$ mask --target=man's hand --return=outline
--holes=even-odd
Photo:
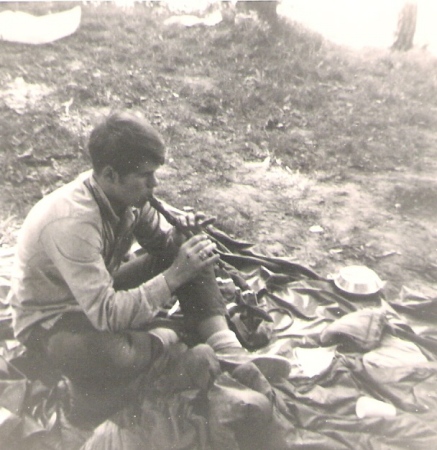
[[[201,212],[193,213],[195,212],[190,212],[177,218],[178,224],[174,229],[173,234],[173,241],[175,245],[179,247],[190,237],[197,234],[201,233],[203,228],[215,222],[216,219],[213,217],[207,219],[205,214]]]
[[[173,263],[163,274],[172,293],[199,273],[203,269],[213,264],[219,259],[219,255],[214,253],[216,246],[206,235],[201,233],[190,238],[182,244]]]

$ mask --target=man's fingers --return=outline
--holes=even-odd
[[[187,215],[180,216],[178,219],[179,224],[182,228],[186,228],[190,227],[190,221],[188,213]]]
[[[204,240],[199,242],[194,245],[190,250],[194,253],[199,253],[203,251],[207,251],[208,253],[216,249],[216,244],[209,240],[210,239],[206,239]]]
[[[204,241],[209,240],[207,235],[205,234],[200,233],[193,236],[186,241],[184,245],[185,245],[190,248],[191,248]]]
[[[220,255],[217,254],[217,253],[213,253],[211,254],[205,258],[204,263],[206,263],[208,265],[212,264],[216,262],[220,259]]]
[[[186,226],[191,228],[195,227],[196,223],[196,216],[194,213],[190,213],[185,216],[186,224]]]
[[[202,212],[193,213],[189,213],[179,217],[179,222],[182,227],[195,228],[201,227],[205,227],[215,222],[217,218],[213,217],[206,218],[208,217]]]
[[[202,212],[198,212],[195,214],[191,214],[193,213],[188,214],[185,216],[186,226],[193,228],[197,228],[206,226],[215,222],[216,218],[207,218],[207,216]]]
[[[213,254],[216,249],[216,244],[208,239],[205,239],[194,244],[194,245],[187,249],[186,255],[188,259],[199,259],[203,261],[209,258]]]
[[[197,225],[200,227],[207,227],[207,226],[212,224],[216,221],[216,217],[209,217],[211,218],[206,218],[198,223]]]
[[[215,243],[211,243],[201,249],[200,251],[199,249],[199,254],[204,255],[209,255],[215,251],[216,249],[216,245]]]

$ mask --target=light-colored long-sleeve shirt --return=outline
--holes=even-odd
[[[17,245],[16,260],[9,300],[13,310],[13,326],[16,337],[21,340],[26,339],[32,325],[38,323],[47,330],[66,312],[83,311],[96,329],[115,332],[140,327],[154,318],[162,306],[171,301],[171,293],[163,276],[159,275],[135,288],[124,291],[114,291],[112,275],[118,268],[131,247],[134,238],[150,253],[158,254],[175,251],[172,247],[170,227],[163,217],[147,204],[140,211],[129,207],[121,218],[116,215],[104,193],[90,173],[86,173],[40,200],[32,209],[24,222]]]

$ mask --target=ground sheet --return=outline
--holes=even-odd
[[[139,388],[138,403],[127,405],[98,426],[84,429],[71,425],[63,414],[59,382],[38,376],[38,370],[27,361],[25,349],[12,338],[8,306],[4,300],[7,290],[7,274],[3,270],[1,292],[3,299],[0,324],[0,443],[11,449],[199,449],[422,449],[437,448],[437,300],[403,288],[396,299],[386,300],[383,293],[366,297],[356,297],[344,294],[330,281],[319,276],[311,270],[283,258],[272,258],[257,254],[249,245],[232,239],[213,228],[210,235],[219,243],[221,262],[217,269],[217,278],[228,305],[230,323],[245,346],[256,354],[279,354],[289,359],[292,367],[288,378],[266,378],[256,366],[250,363],[222,372],[211,379],[210,361],[205,365],[196,365],[197,351],[181,346],[174,361],[189,362],[192,377],[197,381],[176,386],[164,378],[157,384],[149,380]],[[386,413],[379,411],[366,418],[357,413],[357,401],[363,397],[379,400],[391,406]]]

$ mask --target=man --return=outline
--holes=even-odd
[[[24,222],[17,247],[16,268],[11,291],[14,334],[29,350],[45,357],[71,382],[73,397],[86,397],[99,386],[103,392],[115,392],[151,369],[176,339],[174,331],[157,327],[156,316],[171,301],[173,294],[177,295],[187,324],[196,332],[200,341],[205,342],[218,353],[229,355],[237,362],[246,360],[249,355],[241,346],[235,335],[227,326],[225,305],[215,280],[213,267],[219,257],[214,253],[215,245],[199,228],[204,216],[200,214],[189,214],[180,218],[180,227],[171,227],[149,203],[157,183],[155,173],[165,161],[163,138],[141,117],[127,112],[109,114],[90,134],[89,149],[93,169],[45,197],[35,205]],[[134,239],[147,251],[144,256],[125,262]],[[187,239],[181,229],[191,232],[193,236]]]

